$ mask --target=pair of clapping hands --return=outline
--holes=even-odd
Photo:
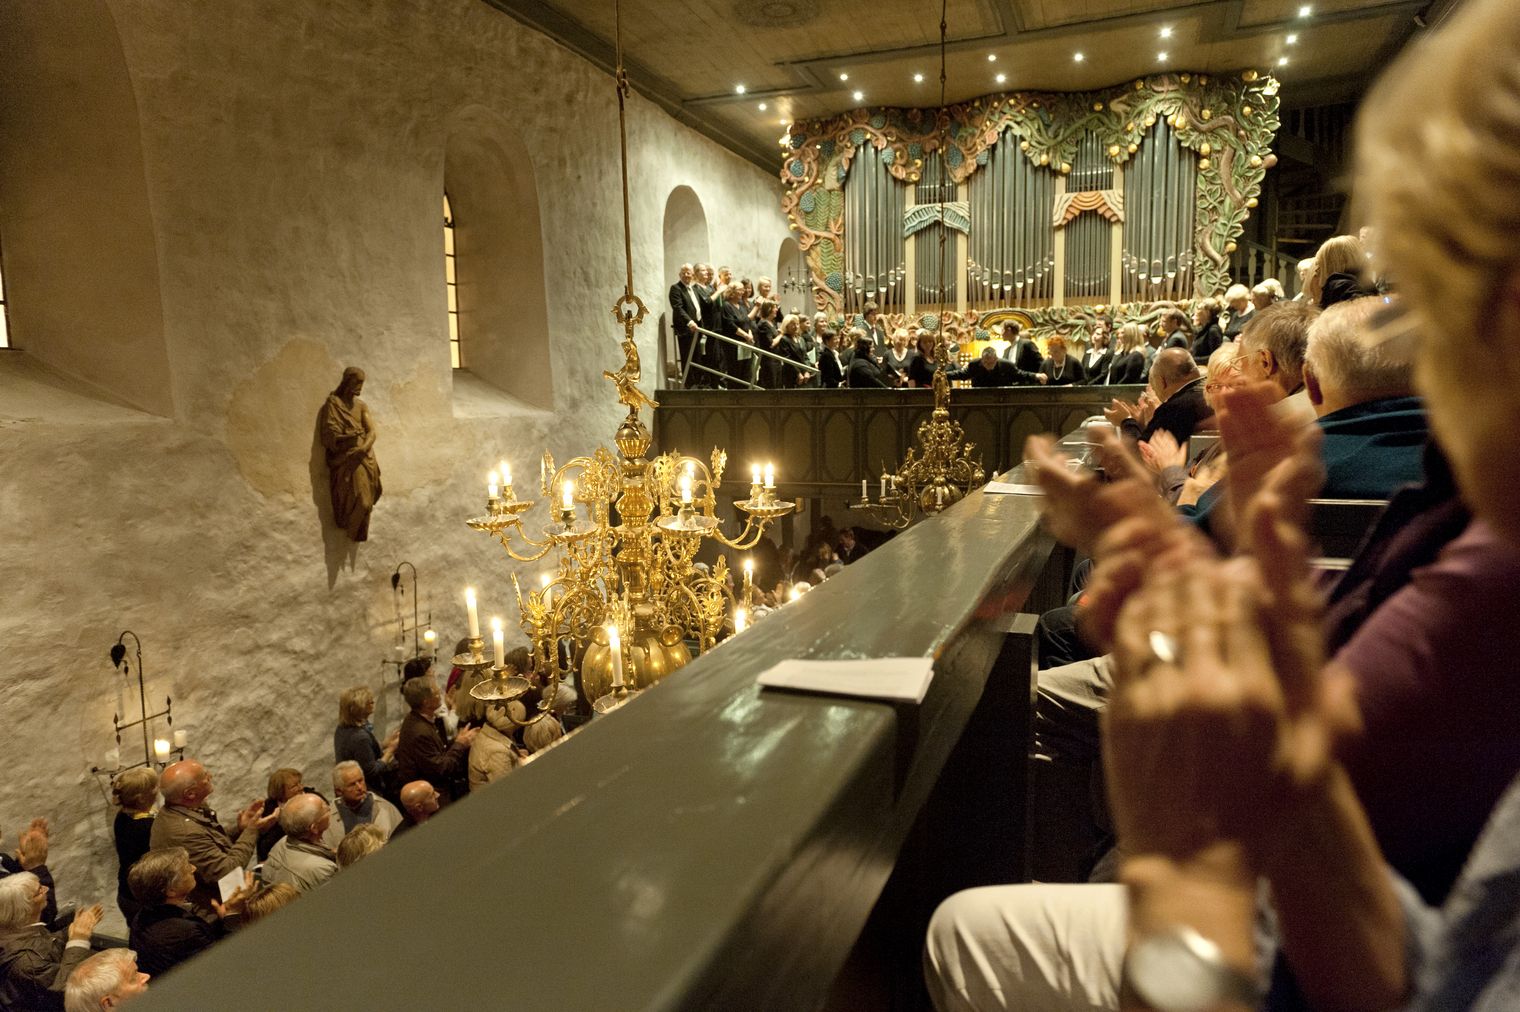
[[[1123,401],[1117,398],[1112,399],[1109,407],[1103,411],[1104,418],[1117,428],[1127,419],[1133,419],[1143,427],[1148,424],[1155,411],[1160,405],[1160,399],[1148,386],[1142,393],[1137,402],[1132,403]]]
[[[1326,670],[1318,600],[1309,575],[1306,501],[1322,483],[1317,428],[1288,422],[1272,410],[1269,390],[1247,387],[1225,395],[1219,425],[1232,462],[1223,480],[1239,553],[1223,559],[1206,539],[1181,521],[1156,493],[1151,475],[1112,433],[1100,438],[1099,455],[1110,482],[1067,468],[1050,439],[1036,436],[1025,447],[1046,496],[1048,526],[1059,540],[1096,559],[1081,620],[1084,633],[1097,647],[1113,652],[1115,688],[1104,716],[1104,760],[1114,818],[1125,853],[1185,861],[1223,840],[1239,845],[1257,869],[1272,858],[1276,817],[1330,773],[1335,739],[1357,726],[1347,676]]]

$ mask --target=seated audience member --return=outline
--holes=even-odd
[[[860,543],[854,527],[847,527],[840,531],[837,541],[836,560],[847,564],[855,561],[863,555],[867,549]],[[825,560],[824,565],[830,562],[835,560]]]
[[[1194,335],[1191,351],[1196,362],[1207,363],[1212,355],[1225,341],[1219,322],[1222,307],[1216,299],[1204,299],[1199,301],[1193,317]]]
[[[90,938],[102,915],[102,908],[97,904],[78,913],[66,931],[51,932],[41,919],[51,890],[31,872],[21,871],[0,879],[0,1010],[63,1010],[64,992],[68,976],[90,953]]]
[[[520,721],[526,718],[526,710],[520,702],[513,700],[505,707],[494,705],[487,708],[485,723],[469,749],[468,775],[471,792],[502,777],[517,767],[520,757],[513,737],[516,728],[508,714]]]
[[[990,346],[984,348],[978,360],[963,368],[950,370],[946,377],[952,381],[969,380],[973,388],[1014,386],[1023,383],[1025,376],[1035,374],[1025,374],[1010,361],[999,358],[995,349]],[[1040,373],[1039,378],[1031,382],[1045,383],[1048,379]]]
[[[64,1012],[107,1012],[148,991],[150,975],[139,970],[136,953],[129,949],[111,948],[89,956],[76,967],[67,979],[64,996]]]
[[[386,835],[375,824],[367,823],[356,826],[343,837],[336,849],[336,861],[339,869],[345,869],[372,853],[382,848],[387,841]]]
[[[1175,307],[1163,311],[1158,322],[1159,341],[1155,346],[1157,350],[1172,348],[1187,350],[1191,348],[1191,340],[1188,328],[1190,324],[1185,313]]]
[[[400,797],[406,820],[395,832],[398,833],[428,821],[440,808],[440,794],[432,784],[425,780],[417,780],[403,786]]]
[[[1295,267],[1295,273],[1298,280],[1298,291],[1291,301],[1300,302],[1314,302],[1317,300],[1311,300],[1307,293],[1308,278],[1313,274],[1315,267],[1315,259],[1311,256],[1298,261]]]
[[[154,815],[153,809],[158,797],[158,774],[150,767],[138,767],[121,773],[114,781],[112,789],[113,801],[120,807],[113,824],[113,834],[118,863],[118,905],[129,926],[139,907],[129,889],[127,878],[130,868],[149,848]]]
[[[387,783],[394,768],[394,757],[399,738],[399,728],[388,736],[383,746],[376,740],[371,723],[376,704],[373,692],[365,686],[357,686],[344,691],[340,697],[338,723],[334,733],[334,762],[358,761],[368,785],[384,793],[387,789]]]
[[[1100,318],[1094,325],[1092,335],[1081,363],[1086,384],[1101,384],[1106,381],[1108,368],[1113,358],[1110,329],[1107,318]]]
[[[272,884],[288,884],[301,893],[323,884],[337,872],[335,852],[321,841],[331,822],[331,811],[326,801],[314,794],[301,794],[285,802],[280,813],[280,824],[286,835],[275,845],[263,866],[263,881]]]
[[[196,912],[207,919],[214,916],[213,900],[219,896],[217,882],[230,872],[245,867],[253,856],[259,833],[277,821],[278,811],[260,817],[263,799],[253,801],[239,813],[232,831],[224,829],[206,802],[213,792],[212,775],[194,759],[185,759],[167,766],[160,777],[160,790],[165,804],[154,821],[150,841],[153,849],[183,847],[195,869],[196,885],[188,897]]]
[[[1285,293],[1280,282],[1274,278],[1268,278],[1252,288],[1251,295],[1253,311],[1259,311],[1285,298]]]
[[[1119,328],[1117,339],[1117,347],[1112,355],[1105,377],[1093,380],[1094,384],[1109,385],[1131,385],[1146,382],[1146,357],[1142,348],[1145,338],[1144,328],[1138,323],[1128,323]]]
[[[1254,303],[1250,289],[1240,284],[1234,284],[1227,289],[1223,298],[1225,311],[1223,319],[1223,338],[1227,341],[1235,341],[1257,308]]]
[[[1041,362],[1039,371],[1044,378],[1044,384],[1054,386],[1080,384],[1086,379],[1080,362],[1068,355],[1065,339],[1059,336],[1052,336],[1047,343],[1049,356]]]
[[[818,363],[820,387],[830,389],[840,387],[844,381],[844,367],[840,360],[838,350],[838,331],[828,328],[819,331],[822,346],[819,351]]]
[[[360,825],[374,825],[387,838],[402,821],[401,813],[388,801],[369,790],[361,768],[357,762],[347,761],[335,765],[332,776],[335,798],[332,806],[335,817],[330,819],[324,843],[329,849],[334,849],[344,836]]]
[[[136,862],[129,871],[129,883],[140,908],[130,925],[130,943],[144,972],[156,978],[207,948],[225,935],[222,919],[209,923],[190,910],[188,898],[196,883],[195,870],[183,847],[169,847],[151,850]]]
[[[1305,285],[1305,290],[1310,299],[1322,309],[1349,299],[1375,294],[1375,290],[1367,276],[1368,267],[1365,248],[1358,237],[1349,235],[1334,236],[1321,245],[1314,258],[1314,267]]]
[[[0,853],[0,879],[25,871],[34,874],[47,890],[47,897],[43,912],[43,922],[53,927],[58,918],[54,880],[47,865],[50,843],[50,830],[47,818],[38,817],[33,819],[19,837],[16,854]]]
[[[911,386],[917,388],[933,388],[933,376],[936,368],[935,343],[933,336],[920,329],[916,343],[916,353],[908,363],[907,376]]]
[[[1104,413],[1105,417],[1131,439],[1147,441],[1158,431],[1167,431],[1180,444],[1186,442],[1199,427],[1213,415],[1204,396],[1203,379],[1190,353],[1183,348],[1169,347],[1159,352],[1151,369],[1149,392],[1153,395],[1156,405],[1153,409],[1147,404],[1133,405],[1117,400]]]
[[[1164,498],[1173,505],[1194,505],[1202,494],[1221,476],[1225,461],[1224,444],[1218,440],[1189,464],[1189,445],[1179,442],[1166,430],[1158,430],[1147,440],[1138,444],[1142,458],[1149,467],[1158,473],[1157,485]],[[1203,383],[1204,396],[1211,417],[1200,423],[1196,431],[1217,430],[1217,414],[1223,392],[1243,385],[1244,381],[1234,363],[1240,346],[1237,342],[1225,342],[1209,357]]]
[[[853,354],[847,368],[847,386],[851,388],[884,388],[890,386],[881,368],[875,360],[872,340],[867,336],[860,336],[856,338]]]
[[[302,794],[313,794],[321,797],[320,792],[305,786],[301,772],[293,768],[280,768],[271,773],[268,781],[266,797],[261,814],[266,816],[277,811],[282,804]],[[266,860],[274,845],[285,835],[278,821],[260,833],[256,854],[259,861]]]
[[[1282,401],[1280,409],[1306,425],[1316,417],[1304,386],[1302,369],[1309,327],[1320,311],[1314,305],[1279,303],[1266,310],[1251,314],[1251,322],[1240,334],[1238,340],[1241,346],[1236,360],[1239,371],[1248,382],[1268,382],[1281,391]]]
[[[1380,298],[1364,298],[1335,304],[1312,324],[1303,368],[1306,392],[1322,429],[1321,457],[1326,470],[1323,495],[1333,498],[1366,499],[1388,498],[1397,487],[1421,481],[1423,449],[1429,437],[1424,407],[1413,392],[1413,341],[1408,336],[1382,341],[1373,331],[1372,317],[1385,305]]]
[[[443,700],[432,678],[418,678],[403,684],[402,691],[410,710],[402,722],[396,754],[397,776],[404,783],[422,779],[432,782],[444,804],[453,798],[455,790],[468,789],[463,782],[466,771],[468,749],[476,734],[476,729],[462,729],[452,743],[447,743],[433,721]]]
[[[297,899],[300,894],[295,888],[287,884],[281,884],[257,886],[242,904],[242,922],[245,926],[263,919]]]

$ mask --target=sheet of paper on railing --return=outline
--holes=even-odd
[[[932,677],[932,657],[885,657],[849,660],[789,660],[781,662],[760,675],[757,681],[762,687],[917,703],[922,703]]]
[[[997,481],[990,481],[982,487],[983,494],[1008,494],[1034,496],[1040,496],[1045,494],[1042,488],[1036,485],[1013,483]]]

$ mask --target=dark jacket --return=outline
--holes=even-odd
[[[1054,386],[1081,384],[1085,382],[1086,376],[1080,361],[1074,356],[1068,354],[1058,373],[1052,359],[1048,358],[1041,363],[1039,370],[1047,379],[1047,386]]]
[[[125,811],[119,811],[115,818],[113,828],[114,842],[119,864],[117,903],[129,925],[140,907],[128,888],[127,877],[131,866],[149,850],[153,819],[151,815],[139,818]]]
[[[1192,349],[1192,355],[1200,367],[1206,366],[1209,358],[1224,342],[1224,334],[1216,321],[1211,322],[1200,331],[1195,337]]]
[[[1021,373],[1031,377],[1038,372],[1043,359],[1035,342],[1027,337],[1022,337],[1005,350],[1004,360],[1012,363]],[[1030,379],[1019,382],[1037,382]]]
[[[1191,347],[1185,332],[1180,329],[1171,334],[1163,343],[1161,347],[1164,349],[1171,348],[1179,348],[1187,350]]]
[[[1204,420],[1211,418],[1213,414],[1204,397],[1202,377],[1190,382],[1178,390],[1156,409],[1150,421],[1143,430],[1135,419],[1125,419],[1122,425],[1123,432],[1141,441],[1146,441],[1157,431],[1164,429],[1172,434],[1179,444],[1186,443]]]
[[[820,386],[824,388],[838,388],[844,381],[844,372],[837,350],[825,347],[820,349],[818,362]]]
[[[427,780],[439,793],[441,803],[456,797],[455,782],[465,775],[467,764],[467,749],[447,744],[434,724],[412,711],[403,719],[396,754],[397,778],[402,785],[418,780]]]
[[[28,870],[38,878],[39,884],[46,886],[49,890],[42,916],[43,923],[53,926],[58,916],[56,896],[56,886],[49,870],[45,864],[29,869],[24,869],[16,855],[0,854],[0,879]]]
[[[69,975],[92,952],[87,945],[68,945],[64,932],[50,932],[41,925],[33,925],[7,936],[0,937],[0,1010],[23,1012],[63,1012],[64,989]]]
[[[1084,364],[1085,384],[1092,385],[1102,384],[1106,380],[1109,367],[1113,360],[1113,352],[1111,348],[1106,348],[1098,358],[1089,366]]]
[[[693,308],[691,299],[687,294],[686,286],[678,281],[669,289],[670,318],[672,331],[682,342],[682,348],[694,337],[687,324],[694,322],[701,326],[700,314],[701,300],[697,298],[697,307]],[[691,287],[691,294],[696,296],[697,290],[694,282]]]
[[[1360,277],[1347,273],[1335,273],[1328,278],[1323,287],[1319,306],[1324,310],[1340,302],[1377,294],[1376,288],[1365,283]]]
[[[1242,329],[1252,318],[1255,309],[1250,309],[1240,314],[1231,313],[1228,321],[1223,330],[1223,336],[1225,340],[1232,341],[1237,340]]]
[[[1146,382],[1145,357],[1144,352],[1137,348],[1127,353],[1117,354],[1110,362],[1106,379],[1093,381],[1096,383],[1101,382],[1111,385],[1132,385]]]
[[[369,726],[350,726],[340,725],[335,728],[333,743],[335,764],[352,760],[359,764],[369,788],[384,795],[390,792],[394,762],[386,762],[382,760],[383,751]]]
[[[862,356],[855,356],[850,363],[847,372],[847,386],[851,388],[884,388],[888,386],[882,370],[875,362]]]
[[[933,383],[933,377],[935,369],[935,363],[921,355],[917,355],[908,363],[908,379],[916,387],[931,387]]]
[[[1391,397],[1357,404],[1320,417],[1318,423],[1324,434],[1321,451],[1327,474],[1322,497],[1354,499],[1387,499],[1398,487],[1419,482],[1423,478],[1422,456],[1430,435],[1423,403],[1417,397]]]
[[[214,927],[181,905],[165,903],[142,908],[130,924],[130,947],[138,954],[138,966],[141,971],[157,977],[210,946],[222,936],[225,930],[219,924]]]
[[[998,360],[991,370],[984,368],[979,359],[962,369],[952,370],[946,377],[952,381],[969,379],[972,387],[1003,387],[1024,384],[1032,374],[1019,369],[1013,363],[1006,360]]]

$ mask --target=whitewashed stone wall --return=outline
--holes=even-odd
[[[0,29],[65,32],[67,7],[100,5],[115,23],[136,103],[173,393],[173,417],[158,417],[79,396],[16,353],[0,355],[0,566],[7,586],[0,614],[0,687],[5,695],[0,820],[6,850],[33,814],[53,819],[53,865],[63,900],[111,900],[115,871],[107,790],[88,769],[107,760],[112,710],[136,715],[135,688],[111,670],[106,652],[123,628],[144,639],[151,706],[172,694],[176,716],[218,783],[213,802],[225,816],[262,791],[268,770],[291,764],[327,792],[337,692],[359,682],[382,691],[377,723],[399,720],[397,693],[380,685],[396,634],[390,573],[403,558],[416,564],[444,645],[463,633],[461,587],[479,586],[484,610],[515,625],[506,555],[460,522],[480,505],[485,471],[504,455],[527,480],[543,446],[561,459],[608,441],[619,413],[601,373],[621,360],[609,311],[623,278],[615,97],[611,78],[478,0],[221,0],[32,0],[0,21]],[[533,160],[543,224],[555,393],[552,412],[508,407],[492,418],[456,415],[447,350],[440,219],[445,120],[472,102],[494,111],[520,130]],[[630,106],[635,286],[656,314],[664,299],[662,213],[674,185],[689,184],[703,201],[714,259],[764,274],[786,234],[776,180],[634,97]],[[325,472],[312,443],[315,413],[347,364],[368,370],[365,397],[377,418],[384,491],[366,545],[350,546],[329,523]],[[10,103],[0,146],[43,143],[56,122],[19,122],[27,108]],[[654,375],[655,318],[642,327],[647,379]],[[46,252],[6,249],[8,263],[46,263]],[[12,276],[11,296],[21,319],[28,279]],[[68,39],[57,37],[45,58],[69,60]],[[109,249],[113,222],[101,218],[100,248]]]

